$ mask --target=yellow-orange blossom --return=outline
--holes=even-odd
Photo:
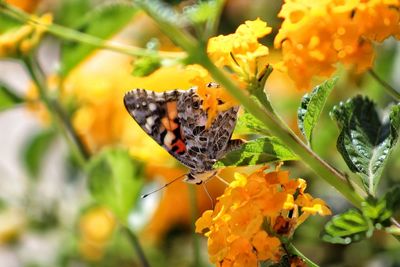
[[[349,65],[355,65],[358,71],[364,71],[372,66],[374,57],[373,42],[380,42],[391,36],[400,38],[400,0],[326,0],[316,1],[298,0],[286,0],[279,14],[284,20],[277,36],[274,41],[277,48],[282,48],[283,60],[283,66],[300,89],[309,89],[312,76],[330,76],[336,68],[336,63],[340,62]]]
[[[258,266],[258,261],[266,261],[279,262],[284,252],[279,237],[285,236],[291,237],[296,227],[312,214],[331,215],[330,211],[323,200],[313,197],[309,194],[305,193],[306,183],[304,179],[289,179],[289,171],[281,171],[278,167],[275,171],[265,172],[266,168],[262,168],[249,175],[235,173],[235,179],[218,199],[215,209],[206,211],[196,223],[196,232],[204,234],[208,239],[208,249],[210,260],[218,266]]]

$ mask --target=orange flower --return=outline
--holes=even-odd
[[[337,62],[356,65],[358,71],[363,71],[372,66],[374,54],[372,46],[373,41],[380,42],[393,35],[398,38],[400,33],[400,16],[398,10],[400,2],[387,0],[374,0],[370,1],[356,0],[330,1],[326,0],[313,2],[302,0],[298,1],[286,0],[279,14],[284,20],[278,34],[275,39],[275,47],[282,48],[283,58],[282,68],[286,69],[299,88],[304,89],[309,89],[311,79],[314,75],[329,76],[335,71]]]
[[[30,13],[35,10],[36,7],[40,1],[41,0],[6,0],[6,2],[19,8],[25,10],[25,11]]]
[[[274,262],[279,262],[284,252],[279,236],[291,237],[295,229],[311,214],[329,215],[331,211],[321,199],[314,199],[311,195],[304,193],[306,186],[305,180],[299,179],[289,179],[288,171],[280,171],[278,166],[276,170],[268,173],[262,168],[247,176],[239,173],[235,173],[235,179],[218,199],[215,209],[206,211],[196,222],[196,232],[204,234],[208,239],[208,249],[210,260],[218,266],[258,266],[258,262],[268,260]]]

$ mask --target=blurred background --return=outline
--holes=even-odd
[[[97,204],[89,194],[87,180],[63,138],[56,134],[46,108],[37,101],[38,93],[23,65],[17,59],[0,59],[0,82],[18,95],[30,99],[29,103],[4,110],[0,114],[0,267],[95,266],[141,266],[126,235],[116,228],[116,220],[106,207]],[[46,75],[47,85],[60,98],[85,149],[92,154],[100,153],[106,148],[127,148],[131,156],[144,164],[139,178],[142,182],[139,194],[144,194],[187,171],[142,131],[125,110],[122,101],[124,93],[134,88],[142,88],[159,91],[190,87],[190,77],[181,66],[163,67],[145,78],[132,76],[133,57],[105,50],[94,50],[70,41],[65,41],[46,35],[38,49],[39,63]],[[194,253],[198,252],[204,266],[208,265],[206,240],[194,234],[194,222],[204,210],[211,208],[211,203],[203,188],[176,182],[164,190],[146,198],[137,200],[135,206],[129,213],[129,223],[135,231],[152,266],[193,266]],[[124,1],[76,0],[9,0],[8,2],[30,13],[41,14],[49,12],[53,14],[53,22],[90,33],[98,33],[103,38],[115,42],[144,47],[156,43],[160,50],[179,51],[157,28],[154,22],[140,11],[124,8]],[[303,253],[322,266],[376,267],[383,266],[400,266],[400,243],[387,234],[376,232],[372,239],[346,246],[323,243],[318,237],[327,218],[311,217],[295,233],[295,244]],[[335,148],[338,131],[328,112],[332,106],[356,94],[369,95],[382,108],[392,101],[371,77],[348,70],[339,69],[340,80],[328,103],[315,132],[315,147],[318,153],[339,169],[349,171]],[[278,16],[282,1],[248,0],[228,0],[223,9],[218,32],[222,34],[231,33],[246,20],[260,18],[273,28],[273,33],[262,41],[271,49],[270,63],[278,62],[281,53],[273,49],[272,42],[281,22]],[[265,87],[276,109],[294,130],[298,132],[296,111],[304,92],[297,90],[290,79],[283,73],[274,70]],[[301,177],[307,180],[312,194],[325,200],[335,214],[350,208],[349,204],[333,189],[299,163],[289,163],[283,166],[291,171],[291,177]],[[400,87],[400,45],[393,38],[376,46],[377,52],[374,69],[388,82],[396,88]],[[382,190],[400,182],[400,149],[396,148],[383,176]],[[206,186],[215,199],[224,189],[224,185],[217,181],[212,181]],[[195,1],[166,1],[181,10]],[[229,180],[236,169],[228,168],[221,175]],[[196,200],[191,199],[189,191],[196,192]],[[198,205],[191,205],[194,200]]]

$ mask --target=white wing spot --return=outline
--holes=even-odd
[[[150,103],[149,106],[149,108],[151,111],[155,111],[157,109],[157,105],[154,103]]]
[[[146,121],[145,125],[146,129],[150,132],[151,131],[154,124],[154,120],[153,116],[151,116],[147,118]]]
[[[172,142],[175,138],[175,136],[171,131],[167,131],[167,133],[164,139],[164,143],[167,147],[170,146],[171,146]]]

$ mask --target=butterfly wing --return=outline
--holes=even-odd
[[[185,141],[178,116],[177,104],[180,97],[182,95],[188,94],[190,90],[186,91],[180,90],[176,90],[159,93],[142,89],[136,89],[127,93],[124,98],[124,103],[127,110],[133,118],[142,128],[150,136],[160,145],[164,147],[171,155],[190,168],[195,167],[190,161],[190,157],[187,153]]]
[[[228,149],[229,143],[236,121],[238,107],[234,107],[223,112],[220,112],[209,128],[206,128],[207,118],[207,111],[203,110],[202,105],[202,101],[197,94],[195,88],[187,90],[177,90],[159,93],[142,89],[137,89],[130,92],[125,95],[124,102],[126,108],[130,114],[148,135],[150,135],[158,144],[162,146],[173,156],[183,164],[191,169],[191,173],[198,174],[212,170],[214,163],[224,155]]]
[[[202,101],[197,94],[195,90],[193,90],[186,95],[181,95],[178,101],[178,115],[182,130],[182,134],[185,138],[186,148],[187,152],[192,159],[190,160],[195,164],[194,173],[200,173],[212,170],[214,165],[217,160],[224,156],[228,148],[229,144],[236,122],[238,107],[233,107],[225,111],[218,113],[216,117],[207,129],[206,125],[208,117],[207,112],[202,107]],[[208,85],[213,87],[216,85],[211,83]],[[221,106],[223,103],[221,100]]]

